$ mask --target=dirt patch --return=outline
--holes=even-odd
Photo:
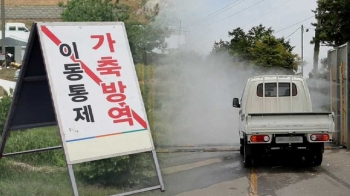
[[[14,78],[15,73],[17,69],[11,69],[13,68],[6,69],[8,68],[2,68],[4,69],[0,70],[0,79],[11,81],[17,81]]]
[[[0,97],[3,97],[5,94],[5,90],[1,85],[0,87]]]

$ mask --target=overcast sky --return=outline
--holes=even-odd
[[[228,36],[228,32],[238,27],[242,28],[246,31],[252,27],[260,24],[260,23],[275,30],[275,36],[280,37],[284,36],[286,37],[295,32],[294,34],[289,37],[291,45],[295,46],[294,52],[301,56],[301,29],[297,30],[303,24],[306,28],[310,28],[309,31],[304,33],[304,60],[308,62],[304,70],[304,77],[307,77],[312,68],[313,54],[313,46],[310,42],[315,33],[314,28],[311,23],[316,21],[312,12],[316,7],[316,0],[171,0],[170,5],[162,10],[168,13],[168,17],[172,19],[174,24],[179,26],[181,19],[181,27],[190,31],[186,38],[186,42],[190,43],[194,50],[203,54],[207,54],[212,48],[214,41],[222,40],[229,40]],[[320,58],[325,58],[330,47],[321,47],[320,54]]]

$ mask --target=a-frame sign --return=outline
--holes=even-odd
[[[72,165],[85,162],[144,152],[152,152],[153,157],[159,181],[159,185],[118,195],[127,195],[157,189],[165,190],[147,118],[133,61],[130,50],[124,23],[120,22],[54,22],[52,23],[33,23],[23,63],[15,89],[12,103],[4,129],[0,146],[0,158],[22,154],[59,149],[61,146],[4,154],[7,139],[11,130],[24,129],[54,125],[58,125],[60,135],[74,194],[78,196],[78,190],[75,180]]]

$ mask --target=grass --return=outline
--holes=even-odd
[[[28,195],[65,195],[72,195],[69,185],[68,177],[66,172],[59,171],[53,172],[31,171],[23,167],[16,166],[14,163],[7,160],[1,160],[2,164],[0,179],[0,195],[9,195],[13,196]]]
[[[4,69],[0,70],[0,79],[12,81],[15,81],[17,80],[14,80],[14,76],[16,71],[16,69],[10,69],[2,68]]]
[[[21,151],[30,150],[38,148],[52,147],[61,145],[60,137],[56,126],[51,126],[53,127],[48,127],[32,129],[27,130],[23,131],[13,131],[8,139],[6,144],[5,153],[17,152]],[[63,152],[60,149],[55,151],[50,151],[41,153],[29,154],[15,156],[10,160],[29,163],[27,164],[46,165],[63,166],[65,165]]]
[[[72,190],[67,169],[64,161],[63,149],[50,151],[16,156],[10,157],[6,157],[0,160],[0,195],[19,196],[25,195],[32,196],[44,196],[48,195],[53,196],[63,196],[72,195]],[[48,147],[60,145],[60,138],[56,126],[39,128],[22,131],[17,131],[11,132],[11,134],[6,145],[5,151],[6,153],[15,152],[37,148]],[[131,191],[127,189],[108,187],[103,187],[96,184],[87,183],[82,177],[79,172],[81,171],[82,165],[78,164],[79,165],[74,165],[75,175],[80,195],[91,196],[103,196],[115,194],[122,192]],[[117,175],[115,179],[119,179]]]
[[[73,195],[68,173],[67,169],[63,166],[60,170],[56,169],[50,169],[52,170],[45,169],[39,170],[43,167],[37,167],[37,170],[31,170],[27,167],[20,167],[12,162],[8,160],[1,160],[0,163],[1,174],[0,177],[0,195],[13,196],[48,196],[46,195],[55,196],[64,196]],[[117,189],[109,188],[104,188],[96,186],[88,185],[77,181],[78,188],[80,195],[89,196],[104,196],[109,195],[116,194],[122,191]]]

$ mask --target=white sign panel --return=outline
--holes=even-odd
[[[5,60],[6,58],[4,54],[0,53],[0,60]]]
[[[129,46],[124,23],[118,22],[102,23],[38,23],[39,35],[57,117],[68,164],[72,164],[129,154],[148,151],[154,149],[137,77]]]

